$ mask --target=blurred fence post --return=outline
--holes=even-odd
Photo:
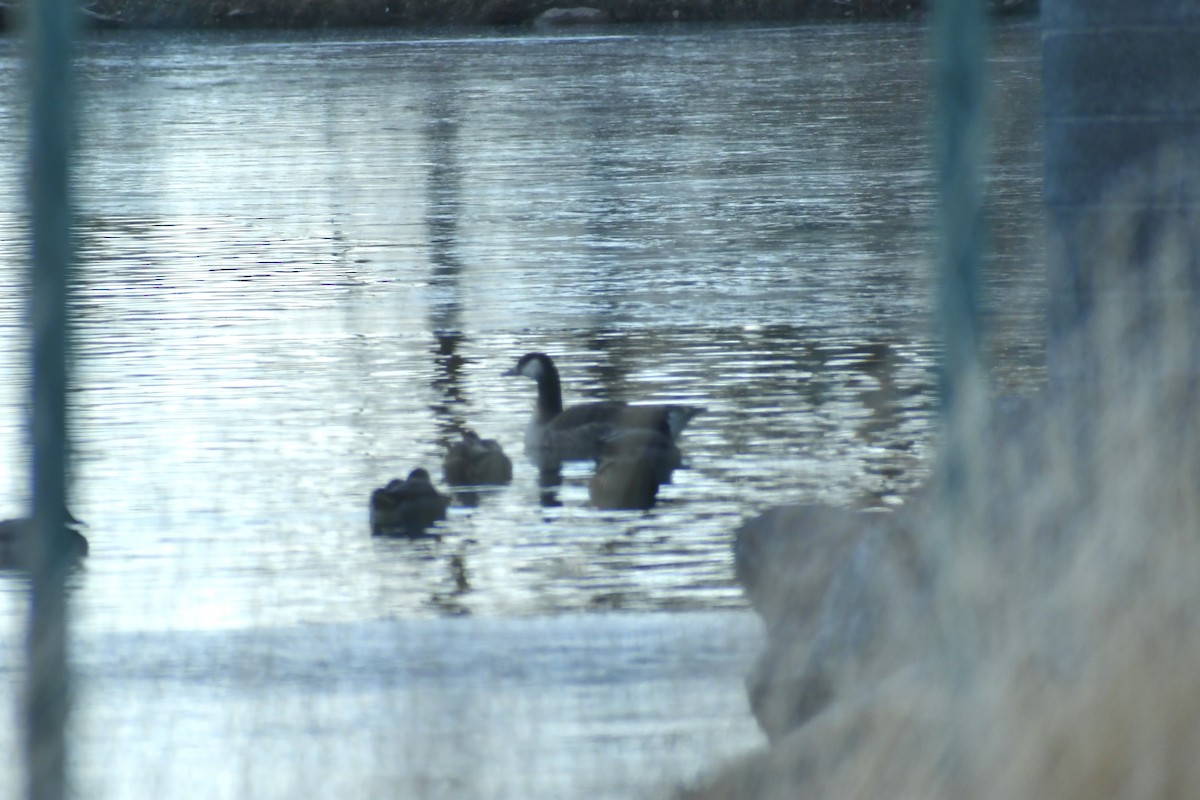
[[[981,170],[984,158],[987,32],[985,0],[938,0],[934,5],[933,39],[935,108],[934,139],[938,188],[938,253],[935,335],[942,352],[939,364],[938,383],[942,438],[935,473],[937,529],[948,561],[959,548],[973,544],[970,534],[978,530],[968,520],[984,484],[980,461],[972,450],[980,446],[978,431],[984,382],[981,361],[980,272],[985,246]],[[978,644],[979,628],[968,596],[938,611],[944,658],[958,680],[965,675]]]
[[[31,274],[27,324],[31,335],[32,398],[31,420],[34,535],[31,556],[31,589],[24,708],[27,794],[37,800],[57,800],[65,795],[65,731],[68,697],[65,579],[68,567],[65,529],[67,457],[66,387],[68,371],[68,319],[67,288],[72,249],[72,231],[69,195],[69,164],[73,132],[71,62],[76,6],[68,0],[29,0],[26,9],[30,87],[29,199],[31,223]]]
[[[963,494],[972,490],[970,447],[975,439],[970,430],[977,417],[972,408],[982,381],[981,353],[980,272],[985,246],[981,177],[986,131],[985,105],[987,34],[985,0],[941,0],[934,5],[933,39],[936,104],[935,137],[939,206],[939,251],[935,314],[936,338],[942,349],[938,385],[943,434],[939,470],[943,502],[953,506],[962,502]]]
[[[1097,352],[1077,335],[1090,322],[1100,300],[1122,290],[1128,292],[1126,300],[1154,308],[1153,283],[1143,274],[1162,237],[1176,220],[1194,228],[1200,204],[1200,153],[1200,3],[1171,0],[1042,0],[1045,145],[1045,199],[1049,222],[1048,277],[1050,300],[1047,362],[1052,386],[1082,402],[1091,400],[1090,378],[1109,354]],[[1181,278],[1168,291],[1189,291],[1195,307],[1200,255],[1181,253],[1187,263],[1173,267]],[[1107,238],[1118,220],[1129,225],[1127,252],[1114,253]]]

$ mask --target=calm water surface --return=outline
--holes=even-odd
[[[586,627],[589,637],[663,665],[671,652],[728,637],[728,655],[711,659],[716,710],[671,739],[662,714],[647,750],[645,731],[613,732],[613,761],[638,774],[670,752],[680,774],[756,740],[738,679],[758,636],[731,576],[730,531],[766,506],[800,500],[889,505],[924,478],[934,444],[930,318],[933,201],[925,31],[915,26],[625,29],[589,36],[400,36],[395,32],[260,37],[120,34],[89,39],[80,58],[79,265],[76,283],[75,513],[88,521],[93,554],[74,584],[76,631],[93,692],[144,646],[163,654],[143,679],[181,682],[188,690],[157,689],[181,721],[157,747],[204,774],[207,750],[191,761],[174,746],[240,726],[203,711],[209,689],[188,668],[199,651],[245,653],[242,640],[272,642],[332,674],[366,642],[392,638],[416,660],[505,630],[529,647]],[[535,386],[500,374],[530,349],[557,356],[568,401],[606,397],[689,402],[707,407],[683,437],[687,467],[650,513],[601,512],[587,507],[587,465],[568,468],[558,491],[546,493],[520,452]],[[1024,390],[1041,380],[1040,93],[1037,28],[1014,25],[994,37],[993,145],[988,190],[993,250],[987,280],[996,382]],[[500,441],[518,463],[513,485],[452,507],[439,542],[373,539],[366,528],[369,490],[421,464],[437,474],[443,448],[466,425]],[[25,227],[21,160],[9,158],[0,170],[0,511],[19,514],[27,497],[22,312]],[[0,39],[0,142],[19,153],[24,133],[18,44]],[[565,796],[559,784],[513,787],[516,766],[470,789],[428,775],[425,796]],[[630,796],[589,738],[590,783],[568,746],[560,756],[580,796]],[[17,643],[24,591],[18,578],[0,577],[0,620]],[[221,796],[287,796],[293,782],[260,782],[249,765]],[[370,752],[369,796],[407,786]],[[79,724],[105,727],[132,706],[95,701]],[[664,674],[684,697],[697,673],[674,662]],[[230,689],[240,714],[261,721],[263,701]],[[574,687],[571,671],[552,659],[533,673]],[[542,720],[535,705],[507,706],[492,696],[483,706]],[[278,690],[295,706],[305,684],[289,672]],[[404,704],[369,679],[362,690],[394,710]],[[450,564],[465,562],[470,589],[458,592]],[[356,721],[317,715],[340,736]],[[571,716],[566,739],[596,727]],[[595,712],[595,703],[572,695],[563,706]],[[126,789],[98,778],[97,791],[123,797]],[[275,655],[244,661],[271,674]],[[481,666],[462,685],[496,679]],[[352,757],[330,773],[359,773]]]

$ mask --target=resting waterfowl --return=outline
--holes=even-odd
[[[385,486],[377,489],[371,494],[370,511],[370,523],[373,535],[398,534],[413,536],[420,534],[436,522],[445,518],[450,499],[439,493],[433,485],[428,470],[417,468],[410,472],[406,480],[394,479]]]
[[[699,407],[674,404],[640,405],[613,400],[588,402],[564,408],[559,373],[552,359],[544,353],[532,352],[524,355],[506,375],[521,375],[537,382],[538,391],[534,414],[525,432],[525,451],[541,460],[589,460],[601,456],[603,441],[621,430],[647,429],[661,432],[674,442],[692,418],[705,409]]]
[[[0,521],[0,569],[9,570],[25,570],[29,568],[31,556],[31,538],[34,534],[33,520],[29,518],[15,518]],[[64,530],[69,563],[75,564],[89,554],[89,541],[76,529],[83,524],[68,511],[64,511],[66,523]]]
[[[512,463],[499,444],[494,439],[481,439],[474,431],[468,430],[463,433],[461,441],[452,444],[443,460],[443,472],[446,483],[456,486],[495,485],[511,482],[512,477]]]
[[[630,456],[601,459],[589,481],[589,498],[592,505],[603,510],[645,510],[655,505],[661,483],[659,466],[653,458]]]
[[[682,455],[680,449],[666,433],[642,427],[641,429],[619,430],[605,437],[600,444],[600,453],[596,460],[598,469],[609,461],[623,461],[636,460],[651,468],[660,483],[671,483],[673,471],[682,465]]]
[[[589,495],[592,505],[602,509],[648,509],[655,505],[660,485],[671,481],[673,471],[681,465],[682,457],[679,449],[673,440],[663,432],[650,429],[619,430],[603,440],[595,471],[589,482]]]

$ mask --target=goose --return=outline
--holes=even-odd
[[[662,432],[650,429],[619,430],[602,440],[595,471],[588,482],[589,498],[592,505],[603,510],[632,509],[645,510],[655,506],[660,485],[671,481],[673,471],[681,465],[682,458],[678,447],[670,437]]]
[[[370,502],[370,523],[373,535],[400,534],[413,536],[422,534],[427,527],[445,518],[450,499],[439,493],[432,483],[430,475],[423,467],[411,470],[406,480],[393,479],[386,486],[373,490]]]
[[[512,463],[499,444],[494,439],[482,439],[472,430],[463,431],[462,440],[451,445],[443,460],[443,471],[445,480],[448,484],[458,486],[485,485],[496,485],[510,482],[512,478]]]
[[[534,414],[525,432],[525,452],[545,461],[595,460],[601,453],[603,441],[617,432],[625,430],[648,429],[660,432],[674,442],[693,417],[705,410],[700,407],[674,404],[636,405],[614,400],[588,402],[563,408],[560,375],[551,357],[544,353],[531,352],[522,356],[514,367],[503,374],[524,376],[537,382],[538,391]]]
[[[627,462],[631,460],[642,462],[652,469],[659,483],[671,483],[673,471],[682,465],[682,455],[678,446],[665,432],[648,428],[617,430],[601,440],[599,453],[596,458],[597,469],[607,462]]]
[[[27,570],[30,564],[30,538],[33,534],[34,528],[32,518],[0,519],[0,570]],[[89,553],[89,541],[76,529],[83,524],[68,511],[64,511],[66,543],[68,561],[74,566]]]
[[[636,458],[621,459],[605,459],[597,467],[588,482],[589,499],[592,505],[601,510],[647,510],[655,505],[661,483],[655,466],[652,461]]]

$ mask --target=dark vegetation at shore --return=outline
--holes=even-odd
[[[95,0],[85,7],[86,24],[97,29],[114,27],[196,29],[217,28],[303,28],[389,26],[402,27],[571,25],[628,23],[790,21],[903,19],[923,13],[931,0],[593,0],[589,2],[542,0]],[[980,0],[989,3],[997,13],[1036,13],[1038,0]],[[20,3],[0,3],[0,31],[18,26]],[[584,8],[590,13],[542,16],[548,10]]]

